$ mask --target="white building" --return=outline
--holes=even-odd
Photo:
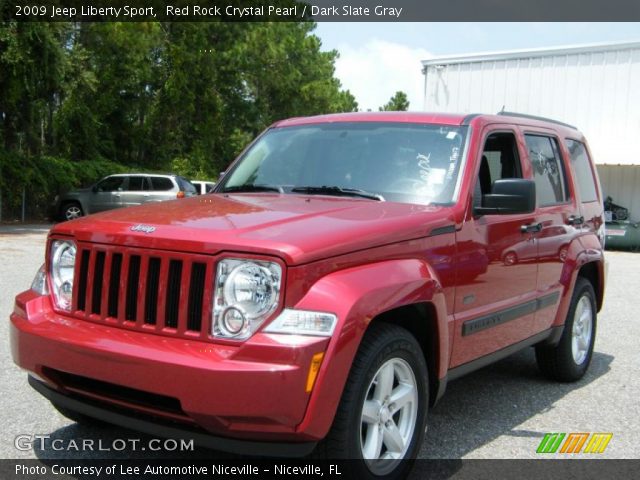
[[[599,173],[605,196],[610,195],[615,203],[629,208],[631,220],[640,220],[640,41],[524,50],[517,50],[454,56],[442,56],[423,61],[425,111],[469,113],[494,113],[503,110],[548,117],[574,125],[582,131],[588,139]]]

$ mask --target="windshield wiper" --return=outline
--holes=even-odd
[[[292,188],[290,192],[300,193],[341,196],[358,197],[381,201],[385,200],[383,196],[375,193],[373,193],[358,189],[346,188],[335,186],[301,186]]]
[[[222,193],[233,192],[272,192],[285,193],[282,187],[276,185],[254,184],[247,184],[245,185],[232,186],[223,188]]]

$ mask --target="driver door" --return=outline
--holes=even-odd
[[[120,207],[119,206],[120,196],[120,192],[122,192],[126,178],[125,176],[111,176],[100,181],[95,187],[91,198],[90,209],[90,213],[96,213]]]
[[[456,367],[489,354],[531,336],[535,331],[534,319],[536,302],[537,254],[537,242],[534,233],[523,231],[523,226],[533,225],[536,212],[527,214],[501,214],[471,215],[465,222],[457,237],[458,251],[456,255],[457,275],[458,280],[455,295],[455,336],[450,367]],[[477,153],[476,186],[472,200],[474,205],[481,206],[481,195],[491,193],[493,184],[497,179],[514,178],[523,178],[523,149],[517,132],[508,126],[492,125],[483,132],[482,150]]]

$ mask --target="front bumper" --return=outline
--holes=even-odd
[[[167,424],[112,410],[102,405],[89,401],[83,401],[64,395],[31,376],[28,376],[29,384],[42,395],[54,404],[106,422],[152,435],[175,439],[193,440],[197,445],[222,451],[260,456],[276,456],[301,457],[309,454],[316,447],[316,442],[259,442],[226,438],[187,429],[174,424]]]
[[[308,451],[319,438],[299,428],[307,412],[310,394],[305,391],[308,373],[313,355],[326,350],[329,340],[325,338],[265,334],[259,333],[240,345],[224,345],[180,338],[172,338],[102,325],[61,315],[53,311],[49,298],[28,290],[18,296],[11,318],[11,345],[14,362],[34,375],[34,387],[53,402],[81,412],[110,422],[160,435],[158,424],[169,422],[187,432],[200,430],[202,435],[216,435],[230,439],[266,442],[309,443],[299,451]],[[239,451],[235,441],[228,440],[232,448],[224,448],[225,438],[214,441],[216,449]],[[293,447],[287,455],[297,455]]]

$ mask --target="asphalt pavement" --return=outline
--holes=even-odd
[[[640,320],[638,313],[640,290],[640,253],[608,252],[609,272],[604,307],[599,315],[597,337],[592,365],[585,378],[576,383],[564,384],[547,381],[537,369],[532,348],[450,383],[443,399],[430,413],[426,440],[420,451],[421,458],[446,459],[525,459],[541,457],[535,452],[545,434],[552,432],[593,432],[614,433],[608,447],[598,458],[640,458],[640,452]],[[148,437],[111,426],[86,426],[73,423],[55,411],[47,401],[28,386],[26,374],[13,364],[9,349],[8,324],[15,294],[29,288],[34,275],[43,261],[47,225],[0,225],[0,337],[5,339],[0,350],[0,398],[3,419],[0,431],[0,458],[70,458],[164,458],[170,456],[198,458],[225,457],[203,449],[188,453],[181,453],[121,450],[103,451],[60,451],[52,448],[52,440],[59,439],[67,445],[72,440],[90,439],[108,446],[118,439],[141,438],[143,446]],[[26,449],[16,449],[16,436],[44,435],[51,438]]]

